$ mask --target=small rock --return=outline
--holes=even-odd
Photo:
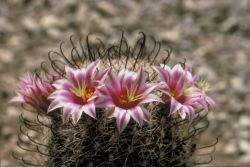
[[[224,23],[223,21],[222,27],[223,28],[221,28],[223,32],[233,32],[239,29],[239,25],[238,20],[234,17],[229,17]]]
[[[60,39],[62,35],[62,33],[60,32],[61,31],[55,28],[50,28],[46,31],[49,36],[54,39]]]
[[[65,25],[65,20],[63,20],[54,15],[46,15],[42,17],[40,21],[40,23],[42,27],[48,29],[46,28],[57,27],[61,27]]]
[[[215,81],[217,79],[217,75],[213,69],[205,65],[198,67],[197,70],[198,74],[202,76],[206,76],[204,77],[208,79],[207,80],[211,81]]]
[[[19,118],[18,117],[20,114],[20,109],[17,108],[12,106],[10,106],[6,108],[5,116],[7,116],[7,119],[6,120],[15,118]]]
[[[228,143],[228,144],[224,146],[224,150],[226,154],[234,154],[237,150],[237,145],[234,143]]]
[[[237,142],[239,142],[238,145],[239,145],[239,149],[243,152],[246,153],[250,153],[250,142],[249,141],[244,139],[241,139]]]
[[[2,49],[0,49],[0,62],[3,63],[9,63],[13,61],[14,56],[12,52],[8,50]]]
[[[238,92],[241,93],[243,92],[246,93],[246,87],[244,83],[243,78],[236,76],[234,78],[233,76],[230,80],[231,87]]]
[[[179,40],[181,35],[179,29],[177,28],[173,28],[172,30],[164,31],[160,33],[158,34],[160,35],[158,35],[161,40],[169,40],[174,42],[175,41]]]
[[[117,11],[114,5],[109,2],[105,1],[98,1],[97,6],[98,9],[102,12],[103,12],[108,15],[112,16],[116,14],[117,12]]]
[[[246,127],[250,126],[250,117],[246,116],[242,116],[239,118],[239,122],[240,126],[245,127]],[[250,137],[250,136],[249,135],[249,137]]]
[[[28,17],[24,17],[21,21],[23,26],[27,29],[34,32],[35,30],[36,32],[39,28],[37,23],[36,20],[35,20],[32,18]]]
[[[246,52],[245,54],[245,52],[240,50],[240,51],[237,52],[235,58],[236,56],[236,60],[235,63],[238,67],[242,67],[247,65],[248,63],[248,56]]]

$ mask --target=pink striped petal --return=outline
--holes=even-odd
[[[158,84],[153,84],[155,83],[149,84],[144,83],[144,85],[142,88],[141,86],[139,90],[138,88],[138,94],[142,94],[147,95],[148,94],[158,87]]]
[[[74,72],[75,70],[70,67],[66,66],[65,67],[66,77],[70,80],[72,81],[75,80]]]
[[[159,85],[159,90],[164,94],[168,96],[170,96],[170,90],[168,86],[169,85],[163,84],[160,86]]]
[[[189,106],[185,106],[188,108],[186,109],[189,117],[190,122],[192,122],[194,118],[195,112],[193,108],[194,107]]]
[[[153,67],[153,68],[158,74],[161,79],[162,80],[168,84],[169,84],[170,80],[170,74],[171,76],[170,72],[171,70],[170,69],[166,70],[160,67],[156,66]]]
[[[108,87],[111,91],[112,90],[116,92],[120,92],[121,90],[120,84],[119,83],[117,79],[113,74],[114,73],[110,72],[108,74],[110,82],[110,86]]]
[[[141,107],[142,111],[143,111],[144,119],[145,121],[149,121],[151,117],[151,115],[148,110],[143,107]]]
[[[94,74],[94,73],[99,65],[100,63],[99,59],[98,61],[93,62],[89,65],[88,66],[86,70],[86,75],[88,79],[88,77],[92,78]]]
[[[180,108],[178,112],[181,118],[184,119],[185,119],[186,115],[186,110],[183,108],[186,106],[182,106],[184,107]]]
[[[132,83],[136,78],[136,74],[133,72],[125,70],[123,70],[119,72],[118,77],[119,82],[120,80],[121,87],[125,86],[129,88],[129,86],[130,88]]]
[[[181,104],[172,97],[171,98],[171,103],[170,110],[170,114],[174,113],[179,110],[182,106],[182,104]]]
[[[56,81],[52,84],[56,89],[70,90],[72,87],[71,83],[69,82],[65,79],[61,79]]]
[[[65,102],[59,101],[52,101],[49,107],[48,108],[48,112],[50,112],[58,108],[60,108],[66,105]]]
[[[96,92],[86,101],[89,102],[96,100],[99,96]]]
[[[75,111],[72,115],[73,124],[76,125],[80,119],[83,111],[82,110],[79,110]]]
[[[72,97],[72,93],[66,90],[58,90],[54,92],[50,95],[49,95],[48,99],[58,99],[60,98],[65,99],[63,98],[67,99],[71,99]]]
[[[140,68],[139,71],[137,78],[137,83],[136,83],[138,87],[137,88],[138,91],[144,88],[145,86],[146,78],[144,73],[143,72],[142,68]]]
[[[140,107],[136,107],[132,109],[129,109],[128,111],[130,115],[139,125],[140,126],[144,125],[143,124],[144,116],[144,114],[141,108]]]
[[[99,96],[96,101],[95,103],[96,105],[97,106],[101,108],[112,107],[114,106],[114,103],[112,99],[110,98],[112,97],[106,96]]]
[[[153,102],[157,102],[164,103],[161,98],[154,94],[150,94],[148,95],[140,102],[141,104]]]
[[[118,113],[116,121],[118,129],[118,130],[120,133],[125,129],[128,124],[130,119],[130,115],[124,110],[122,110],[119,112]]]
[[[110,69],[111,68],[106,68],[102,70],[96,75],[95,80],[97,80],[101,82],[103,82],[107,75]]]
[[[86,74],[85,70],[79,70],[81,69],[77,70],[74,72],[75,77],[75,81],[76,85],[73,85],[77,88],[82,88],[83,85],[87,83],[84,83],[86,79]]]
[[[65,124],[69,122],[70,115],[75,111],[72,107],[68,106],[66,107],[64,107],[63,110],[63,124]]]
[[[206,101],[208,104],[208,108],[214,110],[216,109],[216,104],[214,100],[210,97],[206,95],[205,94],[206,98],[205,96]]]
[[[88,115],[93,118],[96,119],[96,115],[95,106],[94,102],[90,102],[88,103],[84,105],[83,105],[81,110]]]
[[[18,95],[14,97],[8,102],[13,103],[20,103],[18,102],[23,103],[25,102],[25,101],[23,97],[24,96]]]
[[[175,84],[176,86],[178,80],[180,80],[178,79],[182,77],[180,76],[183,76],[185,72],[181,66],[182,65],[178,64],[176,65],[172,68],[171,75],[171,80],[170,87],[175,87]]]
[[[183,94],[183,90],[184,86],[185,76],[183,75],[182,77],[181,75],[177,82],[174,88],[176,95],[174,96],[178,97],[182,95]]]

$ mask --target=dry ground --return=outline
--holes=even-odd
[[[201,143],[213,142],[218,136],[219,140],[212,165],[217,166],[222,165],[227,166],[231,165],[246,166],[250,165],[250,91],[249,87],[250,77],[250,1],[246,0],[175,0],[159,0],[154,2],[149,0],[103,1],[88,1],[80,2],[80,0],[67,1],[47,0],[36,1],[28,0],[0,0],[0,7],[0,132],[0,167],[14,167],[13,160],[10,155],[11,150],[16,148],[19,108],[15,106],[7,104],[16,87],[17,77],[27,70],[33,70],[39,66],[49,50],[57,48],[60,41],[68,39],[70,35],[85,36],[90,32],[101,38],[110,42],[117,41],[123,29],[127,36],[132,40],[137,37],[139,31],[143,31],[147,34],[152,35],[163,43],[163,47],[171,45],[173,49],[173,56],[180,60],[185,57],[190,64],[205,78],[211,83],[211,95],[218,104],[218,111],[208,114],[211,121],[210,127]]]

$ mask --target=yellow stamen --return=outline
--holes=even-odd
[[[80,87],[79,81],[78,83],[78,88],[74,87],[75,88],[71,89],[72,93],[74,93],[76,96],[81,97],[84,103],[87,102],[88,99],[94,94],[94,90],[93,88],[89,88],[87,87],[85,82],[84,81]]]
[[[176,93],[173,91],[171,91],[170,94],[171,97],[176,97]]]

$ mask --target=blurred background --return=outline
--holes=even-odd
[[[125,35],[132,41],[139,37],[138,32],[142,31],[153,36],[163,44],[162,48],[173,47],[173,56],[180,61],[187,57],[187,63],[192,65],[197,73],[203,76],[211,85],[210,95],[214,98],[218,105],[217,111],[209,113],[210,126],[203,136],[201,144],[212,143],[219,138],[214,155],[214,159],[210,166],[250,166],[250,64],[250,0],[162,0],[152,1],[148,0],[104,1],[86,0],[88,1],[73,0],[69,1],[47,0],[36,1],[32,0],[0,0],[0,121],[0,167],[16,167],[10,151],[17,149],[16,145],[18,129],[18,118],[21,108],[7,103],[13,95],[17,85],[17,77],[27,71],[37,69],[50,50],[57,49],[60,42],[69,40],[70,35],[86,37],[87,33],[93,33],[93,35],[111,43],[117,42],[121,35],[121,30],[125,30]]]

